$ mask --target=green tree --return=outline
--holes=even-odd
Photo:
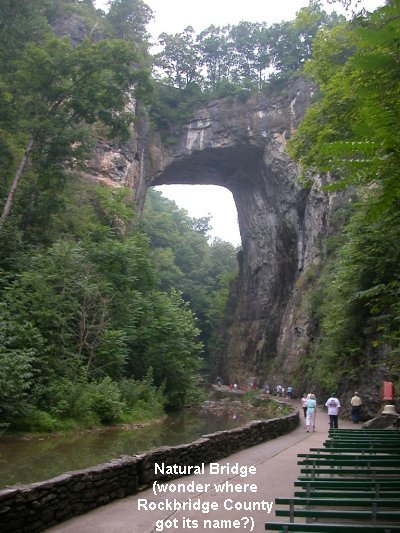
[[[18,321],[19,317],[13,317],[5,305],[1,304],[0,309],[0,420],[4,423],[10,423],[15,417],[23,415],[30,403],[29,392],[35,379],[35,368],[43,342],[38,330],[28,321],[24,322]]]
[[[319,29],[323,27],[332,27],[344,21],[344,17],[334,13],[329,15],[322,9],[320,0],[311,0],[308,6],[298,12],[295,20],[274,24],[269,27],[264,23],[255,23],[243,21],[236,25],[222,27],[210,26],[200,33],[194,43],[193,28],[188,26],[183,33],[172,35],[164,33],[160,35],[159,44],[165,48],[155,58],[156,66],[162,71],[157,73],[160,78],[166,73],[165,82],[179,89],[183,89],[191,83],[195,83],[214,97],[235,95],[243,91],[247,92],[262,89],[270,78],[286,77],[291,73],[302,70],[306,60],[311,57],[312,43]]]
[[[145,237],[133,229],[131,191],[92,186],[79,180],[81,165],[99,135],[126,138],[134,115],[131,108],[132,100],[148,103],[151,87],[144,29],[150,11],[140,2],[115,2],[109,18],[94,9],[91,0],[37,0],[15,3],[4,0],[0,9],[6,13],[8,26],[0,16],[0,198],[5,201],[0,252],[1,295],[0,316],[0,418],[15,429],[53,430],[61,426],[72,429],[80,424],[86,427],[158,414],[166,402],[171,406],[182,405],[191,394],[202,348],[194,316],[178,292],[171,291],[173,274],[164,284],[168,292],[162,292]],[[119,31],[128,41],[106,39],[93,43],[88,38],[73,48],[68,40],[52,37],[49,24],[56,24],[58,19],[73,14],[83,18],[87,28],[98,26],[114,35]],[[128,383],[138,386],[142,394],[134,401],[127,396]],[[200,221],[198,236],[206,231],[206,221]],[[153,364],[155,377],[150,379],[149,369]],[[174,258],[175,274],[182,277]],[[165,248],[166,263],[170,250]]]
[[[339,16],[335,13],[329,15],[322,9],[320,0],[311,0],[308,6],[299,10],[294,21],[286,21],[272,25],[270,30],[272,66],[282,75],[286,75],[292,72],[302,70],[305,62],[311,57],[314,39],[320,29],[327,27],[330,28],[345,21],[344,16]]]
[[[93,44],[87,41],[74,48],[66,41],[53,38],[48,38],[42,47],[28,43],[25,53],[18,63],[18,68],[9,82],[8,90],[13,92],[12,104],[19,102],[16,108],[14,129],[19,128],[21,138],[24,131],[27,144],[25,152],[17,166],[3,209],[0,221],[1,230],[10,212],[16,190],[29,162],[38,168],[49,167],[57,168],[62,164],[71,163],[82,156],[85,137],[83,133],[82,122],[88,123],[101,122],[109,129],[111,136],[127,134],[127,127],[133,115],[124,111],[126,105],[135,90],[135,94],[139,99],[149,87],[149,79],[145,69],[139,69],[131,65],[135,57],[139,59],[130,45],[122,41],[103,41]],[[3,99],[2,105],[11,104]]]
[[[159,53],[155,56],[155,62],[156,66],[161,67],[167,75],[168,82],[179,89],[183,89],[189,85],[198,82],[201,78],[199,70],[199,56],[197,48],[194,41],[194,29],[189,25],[183,32],[174,35],[163,32],[159,37],[159,44],[164,47],[163,51]]]
[[[222,27],[218,27],[211,25],[197,36],[196,40],[200,56],[200,66],[206,71],[205,80],[205,87],[214,92],[230,79],[230,73],[234,63],[234,51],[233,44],[230,38],[229,31],[230,26]]]
[[[210,247],[210,255],[208,271],[210,302],[206,311],[207,321],[209,329],[209,336],[208,343],[212,343],[218,331],[226,312],[226,305],[228,300],[230,285],[238,277],[238,264],[237,255],[238,251],[229,243],[218,239],[214,239]]]
[[[335,12],[329,15],[322,8],[321,0],[310,0],[309,5],[299,10],[294,21],[294,26],[299,33],[301,53],[303,57],[303,61],[311,57],[313,49],[313,42],[319,30],[323,28],[331,28],[337,25],[345,22],[345,18]]]
[[[195,379],[200,366],[200,357],[202,350],[202,345],[199,339],[199,333],[194,316],[187,303],[183,302],[180,294],[176,291],[172,290],[169,294],[156,291],[152,293],[143,301],[136,333],[128,338],[128,347],[131,354],[127,362],[128,374],[141,378],[145,376],[149,368],[153,368],[154,382],[156,386],[163,386],[167,400],[167,405],[172,408],[182,407],[189,392],[195,385]]]
[[[107,3],[110,5],[106,18],[110,23],[117,38],[126,39],[131,39],[138,43],[143,43],[149,40],[149,36],[146,27],[153,17],[153,13],[151,9],[146,3],[141,0],[111,0]]]
[[[339,181],[333,186],[364,185],[379,187],[380,195],[375,196],[376,210],[384,209],[399,198],[400,189],[398,172],[399,164],[399,144],[397,129],[400,113],[398,98],[399,73],[397,68],[399,59],[398,39],[400,32],[400,6],[396,2],[377,10],[371,15],[361,19],[351,27],[341,31],[323,32],[315,47],[315,55],[307,68],[320,85],[321,98],[309,112],[291,143],[291,153],[308,169],[316,168],[324,172],[332,172]]]
[[[16,60],[23,54],[25,46],[28,42],[40,42],[45,34],[50,34],[50,27],[47,20],[46,11],[48,4],[47,0],[21,0],[17,2],[13,0],[2,0],[0,8],[0,69],[2,82],[0,85],[0,90],[6,88],[3,84],[6,76],[8,76],[14,72],[16,67]]]
[[[247,88],[257,87],[260,88],[263,80],[263,72],[269,67],[270,61],[268,50],[268,42],[265,38],[267,33],[261,24],[242,21],[237,25],[230,28],[230,40],[234,43],[235,57],[235,67],[232,72],[233,81],[239,83]]]

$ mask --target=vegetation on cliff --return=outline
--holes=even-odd
[[[398,126],[400,118],[399,91],[399,71],[400,7],[398,2],[389,2],[384,7],[331,30],[321,30],[314,43],[312,59],[306,64],[306,71],[316,79],[320,88],[319,99],[309,110],[290,144],[291,154],[301,162],[308,177],[316,171],[330,174],[331,184],[326,187],[329,192],[350,187],[353,192],[341,232],[336,238],[333,246],[328,246],[313,299],[313,310],[320,330],[319,339],[311,349],[308,370],[312,377],[327,389],[335,386],[344,379],[357,383],[360,372],[367,373],[378,366],[384,379],[399,380],[400,319],[400,175]]]
[[[308,6],[300,9],[294,21],[285,21],[268,26],[266,22],[254,23],[243,21],[238,24],[221,27],[212,25],[196,35],[191,25],[178,34],[161,33],[157,43],[161,49],[154,57],[154,75],[156,80],[154,96],[150,108],[151,115],[159,129],[168,129],[169,125],[187,119],[196,107],[210,100],[225,97],[239,96],[243,98],[258,90],[281,90],[283,82],[291,76],[302,71],[305,61],[311,57],[313,39],[320,28],[331,28],[345,21],[344,17],[335,13],[329,14],[324,10],[318,0],[311,0]]]

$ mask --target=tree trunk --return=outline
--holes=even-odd
[[[19,181],[24,171],[31,152],[34,144],[35,138],[34,134],[32,134],[23,157],[16,172],[5,204],[3,210],[2,214],[0,218],[0,232],[5,224],[6,219],[10,212],[12,205],[13,197],[16,190],[18,186]]]

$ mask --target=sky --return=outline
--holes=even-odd
[[[217,26],[234,25],[241,21],[258,22],[264,22],[268,25],[285,20],[293,20],[299,10],[309,4],[308,0],[143,0],[153,10],[154,20],[147,27],[155,42],[162,31],[171,34],[180,33],[188,26],[192,26],[196,34],[213,24]],[[218,237],[237,246],[241,243],[237,220],[237,214],[232,195],[227,189],[215,186],[207,186],[169,185],[155,188],[166,197],[174,201],[181,208],[187,210],[189,216],[197,218],[209,215],[212,217],[211,224],[213,228],[209,235],[213,238]],[[360,6],[368,10],[373,10],[385,2],[381,0],[361,0]],[[339,4],[330,5],[324,0],[323,3],[327,11],[335,10],[344,13]],[[97,7],[104,9],[107,4],[107,0],[96,0]]]

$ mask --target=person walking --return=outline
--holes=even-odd
[[[304,419],[306,419],[307,409],[307,401],[308,397],[306,393],[303,393],[301,403],[302,401],[302,406],[304,415]]]
[[[328,409],[329,420],[330,428],[338,428],[338,418],[339,412],[340,406],[341,408],[340,402],[336,396],[333,392],[330,398],[329,398],[325,404],[325,405]]]
[[[359,392],[355,392],[353,397],[351,399],[351,415],[353,423],[358,424],[359,420],[362,401],[358,393]]]
[[[310,432],[315,430],[315,424],[316,406],[316,402],[315,395],[311,393],[308,398],[307,401],[306,422],[306,432]]]

